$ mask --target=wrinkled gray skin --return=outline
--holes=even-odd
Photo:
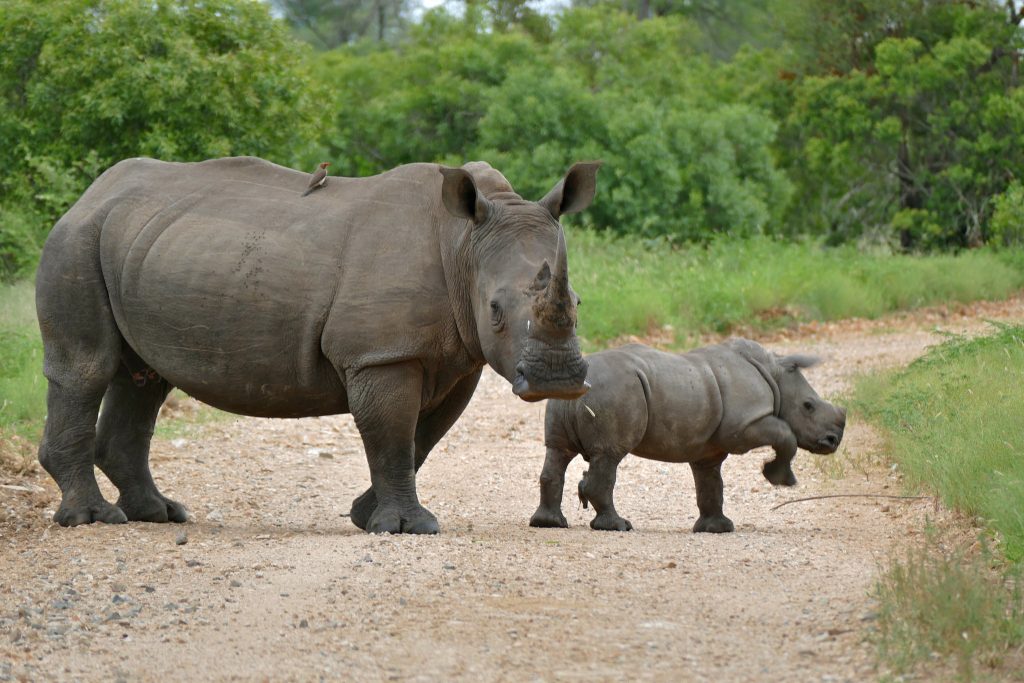
[[[192,164],[126,159],[105,172],[55,226],[46,244],[37,273],[37,308],[45,351],[44,372],[49,382],[48,417],[38,459],[59,485],[63,498],[54,520],[65,526],[101,521],[186,521],[186,508],[157,491],[147,461],[157,412],[172,386],[226,411],[255,416],[292,417],[352,413],[363,440],[373,486],[352,503],[351,521],[370,532],[437,533],[437,520],[418,501],[414,473],[470,401],[485,362],[513,384],[513,392],[525,400],[583,395],[586,370],[575,335],[577,297],[568,284],[565,243],[558,216],[585,209],[594,197],[597,163],[578,163],[539,203],[522,200],[499,172],[479,161],[457,169],[413,163],[367,179],[335,178],[316,194],[300,199],[309,175],[253,158],[228,158]],[[103,499],[94,476],[95,463],[121,492],[116,507]],[[134,384],[131,373],[152,369],[144,386]]]
[[[732,532],[735,526],[723,513],[723,484],[719,468],[727,456],[770,445],[777,456],[763,466],[763,475],[774,485],[794,486],[797,482],[790,465],[798,447],[819,454],[833,453],[839,446],[845,426],[845,411],[821,399],[799,371],[818,362],[807,356],[777,357],[750,340],[735,339],[677,356],[636,344],[590,355],[588,380],[593,386],[586,396],[575,400],[549,400],[545,419],[546,458],[540,480],[541,502],[529,524],[539,527],[568,527],[560,506],[567,464],[579,453],[590,465],[577,489],[584,506],[592,502],[597,513],[591,524],[593,529],[625,531],[633,527],[614,510],[613,492],[618,464],[627,453],[660,461],[689,463],[693,474],[700,515],[692,530],[696,532]]]

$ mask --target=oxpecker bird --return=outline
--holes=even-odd
[[[328,162],[322,162],[313,174],[306,190],[302,196],[305,197],[318,188],[323,187],[326,183]]]

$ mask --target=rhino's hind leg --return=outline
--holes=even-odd
[[[171,388],[163,378],[147,379],[142,386],[136,386],[127,368],[122,365],[108,387],[103,401],[97,433],[96,464],[119,490],[120,497],[117,503],[129,520],[156,522],[184,522],[188,520],[188,513],[184,506],[163,496],[153,480],[149,466],[150,444],[159,410]]]
[[[723,455],[716,458],[690,463],[695,484],[697,501],[700,515],[693,528],[694,532],[725,533],[734,531],[734,523],[723,514],[723,483],[721,475],[721,466],[727,455]]]
[[[106,501],[99,489],[93,468],[95,441],[95,422],[101,398],[100,391],[78,392],[50,381],[47,397],[47,419],[39,451],[39,462],[56,481],[62,493],[61,503],[54,515],[54,521],[62,526],[75,526],[94,522],[121,523],[126,521],[125,514],[116,506]]]
[[[618,514],[614,507],[613,494],[617,472],[617,467],[626,454],[622,453],[603,452],[590,454],[590,466],[577,487],[579,496],[585,507],[588,502],[593,505],[597,514],[590,524],[591,528],[598,530],[625,531],[633,530],[632,524]]]
[[[430,452],[451,428],[464,411],[474,393],[483,370],[479,370],[459,381],[445,399],[433,410],[420,417],[417,423],[415,437],[415,461],[414,466],[416,473],[420,469]],[[350,519],[358,528],[366,530],[367,524],[377,505],[377,498],[371,486],[351,503]]]
[[[540,504],[530,520],[530,526],[548,528],[568,528],[568,523],[561,509],[566,469],[570,462],[578,454],[568,450],[548,447],[546,457],[540,477]]]
[[[105,388],[117,370],[120,356],[121,337],[113,319],[105,286],[92,260],[77,258],[82,253],[91,253],[88,241],[97,234],[93,226],[84,224],[70,231],[62,218],[51,234],[37,273],[36,301],[44,352],[44,373],[48,381],[46,422],[39,450],[39,462],[56,482],[63,494],[53,520],[62,526],[74,526],[93,522],[122,523],[127,519],[122,511],[105,500],[99,489],[94,471],[96,420]],[[86,244],[67,244],[72,239]]]

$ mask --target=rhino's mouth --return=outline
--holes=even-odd
[[[813,448],[807,448],[813,453],[822,455],[834,453],[838,448],[842,439],[842,432],[830,432],[816,441]]]
[[[554,346],[532,338],[524,348],[522,356],[515,367],[515,374],[512,380],[513,394],[526,401],[533,402],[548,398],[570,400],[583,396],[590,386],[586,381],[588,365],[585,359],[581,355],[574,339],[567,346]]]
[[[529,402],[533,402],[549,398],[568,400],[582,397],[591,386],[585,379],[582,383],[568,382],[546,383],[540,386],[531,384],[523,373],[517,373],[513,385],[513,393],[520,398]]]

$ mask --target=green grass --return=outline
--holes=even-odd
[[[1015,649],[1019,658],[1024,640],[1024,603],[1021,592],[1024,561],[1024,326],[999,325],[991,335],[971,340],[952,338],[904,369],[863,378],[854,389],[853,410],[881,427],[890,456],[900,465],[910,489],[934,492],[948,505],[983,523],[986,530],[981,553],[950,550],[930,533],[924,546],[911,547],[904,558],[893,561],[876,586],[880,607],[877,640],[881,660],[900,674],[936,660],[954,666],[957,679],[969,681],[1001,674],[998,660]],[[988,545],[1002,552],[989,553]]]
[[[13,434],[29,439],[37,438],[40,431],[45,408],[46,382],[42,375],[42,350],[34,307],[34,287],[29,281],[13,284],[0,284],[0,436]]]
[[[923,545],[911,548],[904,557],[894,560],[876,584],[875,596],[880,605],[874,638],[881,661],[898,674],[906,674],[926,663],[952,668],[958,680],[971,681],[992,677],[1001,679],[1005,672],[1003,659],[1024,640],[1024,602],[1019,568],[1003,573],[1000,563],[984,546],[979,553],[947,548],[932,529]]]
[[[1024,560],[1024,374],[1024,326],[999,326],[995,334],[969,341],[954,339],[930,350],[925,356],[901,371],[864,378],[855,390],[854,408],[883,427],[892,456],[900,465],[910,486],[933,489],[947,505],[984,520],[998,536],[1004,554],[1014,563]]]
[[[767,238],[717,240],[706,247],[695,246],[673,249],[663,243],[649,244],[634,238],[617,238],[579,229],[568,234],[572,284],[584,302],[579,312],[580,332],[588,349],[595,349],[620,336],[659,333],[669,326],[679,346],[704,333],[725,333],[741,326],[764,330],[803,321],[859,317],[876,318],[886,313],[942,303],[1005,298],[1024,288],[1024,256],[1018,253],[976,250],[957,255],[910,256],[863,253],[852,247],[824,248],[814,243],[796,243]]]

